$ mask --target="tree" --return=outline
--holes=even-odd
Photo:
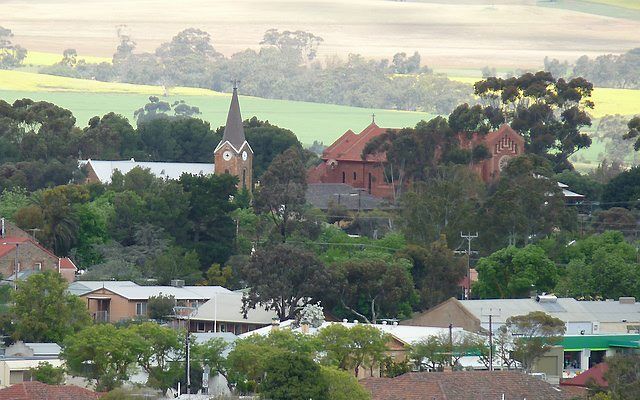
[[[368,323],[375,323],[381,316],[397,318],[403,304],[408,305],[414,293],[413,286],[413,280],[409,271],[411,266],[404,260],[387,261],[379,259],[363,259],[343,262],[333,266],[331,270],[333,285],[342,306]]]
[[[191,359],[200,364],[201,367],[208,366],[213,372],[223,373],[225,370],[225,366],[226,360],[223,354],[229,345],[221,338],[213,338],[203,343],[199,343],[197,342],[192,345],[192,354]]]
[[[38,381],[46,384],[53,385],[60,385],[64,384],[65,378],[64,374],[65,372],[64,368],[60,367],[54,367],[51,363],[44,361],[46,362],[40,362],[36,367],[28,369],[32,380]]]
[[[82,158],[105,159],[127,159],[134,158],[140,160],[145,159],[145,155],[141,150],[141,144],[139,135],[124,116],[111,112],[101,117],[97,116],[92,117],[88,122],[88,126],[83,129],[83,134],[80,139],[79,148]]]
[[[265,376],[266,364],[270,358],[278,354],[287,353],[294,353],[312,358],[319,349],[316,339],[311,336],[283,330],[272,330],[267,336],[254,335],[235,341],[233,347],[227,357],[226,365],[229,381],[237,385],[238,390],[243,393],[254,392]]]
[[[302,354],[290,353],[283,353],[275,355],[268,360],[265,366],[265,377],[260,387],[261,397],[268,399],[281,400],[316,399],[320,400],[327,399],[328,384],[322,377],[320,367],[310,357]]]
[[[522,315],[509,317],[506,321],[505,326],[509,333],[515,336],[514,342],[513,357],[521,363],[524,370],[530,372],[536,361],[544,354],[561,341],[566,329],[565,323],[561,320],[540,311],[535,311],[526,315]]]
[[[459,283],[466,275],[466,268],[464,260],[456,256],[443,240],[439,240],[426,247],[408,245],[398,253],[398,256],[410,260],[413,265],[411,272],[420,300],[419,309],[427,309],[459,294]]]
[[[608,389],[612,400],[631,400],[637,397],[640,390],[640,357],[636,354],[617,354],[612,357],[607,357],[606,362],[608,366],[608,370],[605,374],[605,378],[608,383]]]
[[[13,220],[14,216],[18,210],[29,205],[29,193],[24,189],[18,188],[10,190],[3,190],[0,194],[0,216]]]
[[[364,387],[360,385],[355,377],[345,371],[340,370],[333,367],[320,366],[320,373],[327,385],[327,399],[336,400],[370,400],[371,396]]]
[[[369,368],[373,377],[373,369],[376,365],[380,366],[384,359],[389,339],[387,334],[370,325],[358,325],[348,328],[341,324],[335,323],[321,330],[318,334],[318,338],[322,344],[321,347],[324,352],[324,363],[331,365],[346,371],[350,370],[354,372],[355,377],[357,377],[361,368]]]
[[[604,152],[609,160],[617,163],[624,164],[628,157],[633,154],[633,143],[629,140],[633,134],[629,129],[627,123],[627,117],[618,114],[614,115],[607,115],[601,118],[597,126],[596,135],[600,137],[605,143],[605,147]]]
[[[460,231],[467,231],[473,226],[478,207],[484,196],[484,186],[476,173],[466,165],[442,165],[433,169],[423,182],[415,182],[401,200],[400,222],[404,234],[410,242],[421,245],[425,245],[438,240],[444,235],[452,246],[456,246]]]
[[[634,148],[636,151],[640,150],[640,116],[636,116],[631,119],[627,124],[628,132],[624,135],[624,139],[633,139],[637,138],[634,144]]]
[[[524,136],[527,152],[545,157],[553,162],[553,169],[558,172],[571,167],[569,157],[580,149],[590,147],[591,139],[586,133],[582,133],[581,129],[592,124],[587,110],[594,108],[594,104],[590,99],[594,85],[583,78],[574,78],[568,81],[562,78],[556,79],[548,72],[541,71],[536,73],[526,73],[520,76],[506,79],[491,77],[474,84],[475,94],[479,96],[486,106],[482,112],[490,120],[510,123],[512,128]]]
[[[83,377],[95,383],[96,390],[100,391],[111,390],[119,386],[129,378],[130,367],[137,361],[138,355],[146,351],[142,341],[137,335],[127,328],[118,328],[110,324],[99,324],[90,326],[72,336],[67,337],[64,342],[61,356],[65,361],[70,375]]]
[[[432,370],[441,370],[445,365],[450,364],[451,357],[448,353],[447,344],[442,341],[440,337],[436,336],[430,336],[427,338],[423,339],[411,346],[411,358],[416,360],[420,367],[423,364]]]
[[[558,279],[558,272],[556,264],[547,257],[543,249],[534,245],[529,245],[523,248],[518,248],[511,246],[498,251],[487,257],[480,259],[476,267],[478,274],[478,281],[473,287],[472,292],[482,298],[517,298],[528,297],[532,290],[548,292],[554,289]]]
[[[491,250],[517,244],[526,245],[535,240],[551,233],[556,229],[572,229],[576,222],[575,210],[565,206],[564,197],[554,178],[548,163],[541,157],[534,155],[525,155],[510,160],[502,172],[501,177],[494,192],[485,202],[481,214],[481,222],[484,227],[483,232],[479,240],[487,250]],[[509,210],[508,214],[503,210]]]
[[[306,173],[299,150],[293,147],[276,157],[262,177],[260,187],[255,194],[255,206],[257,211],[270,215],[280,234],[282,242],[286,242],[288,235],[287,227],[290,220],[301,213],[304,205],[307,185],[306,178]]]
[[[201,265],[196,250],[184,251],[178,247],[171,247],[161,254],[147,260],[145,264],[145,270],[148,277],[157,279],[159,285],[166,285],[175,279],[182,279],[189,285],[194,284],[202,278],[202,274],[200,270]]]
[[[139,345],[140,351],[134,356],[137,356],[137,363],[148,375],[147,385],[157,388],[164,392],[178,381],[184,370],[183,365],[179,361],[184,359],[183,348],[183,335],[179,334],[175,329],[161,326],[153,322],[146,322],[141,324],[133,325],[127,329],[134,338],[134,342]]]
[[[274,247],[257,250],[252,257],[250,262],[240,268],[239,274],[249,287],[249,291],[243,299],[243,310],[245,314],[251,309],[259,305],[267,310],[274,310],[281,320],[294,318],[296,314],[304,305],[314,302],[328,285],[328,278],[325,266],[312,254],[288,244],[280,244]]]
[[[164,321],[170,318],[174,313],[174,308],[176,305],[176,301],[175,296],[171,295],[164,295],[160,294],[156,296],[150,296],[147,303],[147,310],[149,318],[155,320]]]
[[[280,32],[276,29],[269,29],[264,33],[263,40],[259,43],[262,45],[273,45],[285,54],[288,54],[299,62],[306,61],[311,61],[316,58],[318,46],[323,42],[322,38],[311,33],[303,31],[286,31]]]
[[[613,207],[624,207],[629,209],[633,208],[634,203],[640,196],[640,167],[637,166],[620,173],[614,177],[605,185],[602,196],[602,208],[606,209]]]
[[[15,339],[27,342],[62,342],[66,337],[88,326],[91,320],[85,304],[76,296],[67,292],[68,284],[57,271],[48,271],[32,275],[24,282],[19,282],[17,290],[12,297],[13,304],[10,310],[14,319]]]
[[[21,65],[27,54],[27,50],[21,46],[13,44],[11,40],[13,34],[11,30],[0,26],[0,69],[10,69],[18,67]]]

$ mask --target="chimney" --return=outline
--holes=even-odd
[[[310,324],[306,319],[301,321],[301,332],[304,334],[309,334]]]
[[[272,320],[271,327],[271,331],[275,331],[279,330],[280,321],[277,317],[273,317]]]
[[[620,297],[619,300],[619,304],[635,304],[636,300],[635,297]]]

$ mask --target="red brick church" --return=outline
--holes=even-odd
[[[331,145],[325,149],[322,155],[323,163],[308,171],[308,184],[333,183],[343,183],[358,189],[366,190],[370,194],[377,197],[392,199],[394,194],[394,189],[391,183],[386,181],[384,173],[385,154],[368,155],[364,160],[361,155],[365,146],[370,140],[394,128],[381,128],[373,122],[357,135],[351,129],[346,132]],[[482,144],[489,150],[491,157],[471,167],[478,173],[484,182],[489,183],[498,179],[502,170],[510,158],[523,154],[524,150],[524,138],[505,123],[497,130],[484,135],[475,134],[471,139],[461,139],[461,147],[469,148]]]

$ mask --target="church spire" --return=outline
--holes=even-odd
[[[237,91],[237,81],[233,81],[233,92],[231,102],[225,127],[222,142],[229,141],[238,151],[246,140],[243,125],[240,109]]]

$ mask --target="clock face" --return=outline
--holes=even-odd
[[[225,161],[229,161],[232,157],[232,155],[230,151],[225,151],[223,154],[223,158]]]
[[[242,154],[242,158],[245,162],[247,160],[248,156],[247,152],[245,151],[244,150]]]
[[[511,157],[504,155],[506,156],[504,156],[500,158],[498,166],[500,171],[501,171],[505,168],[509,161]]]

